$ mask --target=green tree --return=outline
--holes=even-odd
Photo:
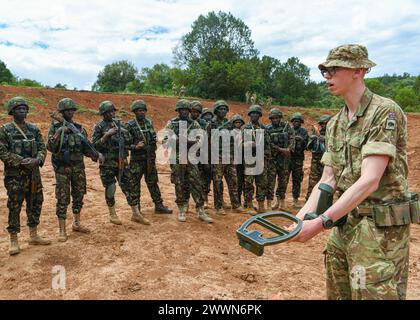
[[[380,81],[376,78],[367,78],[369,79],[365,79],[365,83],[368,88],[373,92],[379,95],[384,96],[387,94],[385,85]]]
[[[412,109],[416,107],[420,107],[420,102],[418,96],[417,96],[412,88],[404,87],[402,88],[401,88],[396,91],[395,100],[403,109],[408,109],[406,108]]]
[[[121,92],[125,90],[128,83],[135,80],[138,73],[137,69],[131,62],[124,60],[110,64],[106,65],[104,69],[98,74],[97,81],[93,84],[92,90],[96,91],[107,92]]]
[[[53,87],[56,89],[67,89],[67,85],[65,84],[58,83]]]
[[[17,86],[30,87],[44,87],[43,84],[35,80],[29,79],[23,78],[25,79],[18,79],[16,83]]]
[[[4,62],[0,60],[0,84],[2,83],[9,84],[13,84],[16,80],[15,78]]]
[[[153,93],[157,93],[161,94],[170,92],[173,84],[173,80],[170,72],[170,68],[168,65],[161,63],[163,64],[157,64],[150,68],[143,68],[141,72],[141,78],[144,84],[144,88],[145,92]]]
[[[179,67],[183,67],[187,70],[184,75],[188,75],[183,79],[188,80],[187,84],[183,83],[188,89],[188,94],[191,94],[207,98],[217,98],[219,97],[228,98],[234,95],[243,95],[244,92],[238,93],[236,87],[232,92],[229,82],[229,72],[240,66],[234,67],[237,62],[242,60],[247,61],[257,58],[258,53],[251,38],[251,31],[242,20],[235,17],[230,13],[218,12],[210,12],[206,15],[200,15],[197,20],[193,22],[191,31],[182,37],[180,42],[173,51],[175,64]]]
[[[415,79],[413,86],[413,89],[417,96],[420,98],[420,75],[418,75]]]

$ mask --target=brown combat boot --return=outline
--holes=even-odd
[[[201,207],[197,209],[198,213],[198,218],[203,221],[208,223],[212,223],[213,221],[213,219],[212,218],[208,216],[207,212],[205,212],[203,207]]]
[[[257,212],[260,213],[265,213],[266,211],[265,206],[265,202],[263,201],[258,201],[258,208]]]
[[[108,207],[110,216],[110,222],[117,225],[122,225],[122,223],[117,214],[116,213],[115,209],[115,205],[111,207]]]
[[[67,240],[66,225],[66,221],[67,220],[61,219],[58,220],[59,224],[59,232],[58,241],[61,242],[66,242]]]
[[[51,244],[51,240],[44,238],[43,238],[37,234],[37,227],[35,226],[36,227],[29,228],[30,232],[30,235],[29,244],[34,245],[49,245]]]
[[[186,217],[187,207],[188,205],[186,204],[184,205],[178,205],[179,210],[178,215],[178,220],[181,222],[186,222]]]
[[[20,248],[18,242],[18,237],[17,233],[10,233],[10,242],[9,255],[15,255],[20,253]]]
[[[257,211],[255,209],[252,201],[248,202],[247,203],[247,208],[246,206],[247,212],[248,214],[255,215],[257,214]]]
[[[240,206],[236,208],[232,208],[232,211],[236,213],[247,213],[248,211],[240,205]]]
[[[146,225],[150,225],[150,221],[143,216],[140,210],[140,205],[131,207],[132,211],[132,214],[131,221]]]
[[[280,201],[279,208],[285,210],[286,208],[286,206],[285,199],[280,199]]]
[[[80,213],[78,214],[73,214],[73,219],[72,230],[75,232],[86,233],[90,233],[90,230],[87,228],[83,226],[81,226],[80,221]]]

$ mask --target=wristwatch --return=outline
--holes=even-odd
[[[321,216],[320,214],[321,221],[322,219],[322,224],[324,229],[330,229],[334,226],[334,222],[333,221],[329,216],[322,214]]]

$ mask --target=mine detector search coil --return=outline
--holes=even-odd
[[[301,230],[303,223],[303,221],[290,213],[278,211],[274,211],[256,215],[246,221],[237,231],[240,246],[250,251],[260,257],[264,251],[264,246],[273,245],[287,241],[295,237]],[[332,187],[326,184],[322,183],[318,186],[321,191],[317,206],[316,212],[306,214],[303,220],[311,220],[316,218],[327,210],[332,204],[334,191]],[[288,219],[296,224],[295,228],[291,231],[286,230],[271,222],[265,219],[272,217],[280,217]],[[248,228],[254,222],[279,235],[268,238],[263,238],[263,233],[257,230],[248,230]],[[343,222],[342,218],[333,225],[338,225]]]

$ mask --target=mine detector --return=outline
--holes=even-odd
[[[270,245],[281,243],[289,240],[295,237],[301,230],[303,223],[303,221],[290,213],[281,211],[272,211],[256,215],[246,221],[237,231],[240,246],[248,250],[258,256],[261,256],[264,252],[264,247]],[[332,205],[334,190],[330,185],[323,183],[319,184],[320,196],[318,202],[317,207],[315,212],[306,214],[303,220],[311,220],[316,218],[323,213]],[[295,224],[293,230],[288,230],[273,223],[266,219],[274,217],[278,217],[286,219]],[[265,238],[264,239],[262,231],[249,229],[253,224],[257,224],[270,231],[276,234],[276,236]],[[335,225],[340,225],[346,222],[346,216],[335,222]]]

